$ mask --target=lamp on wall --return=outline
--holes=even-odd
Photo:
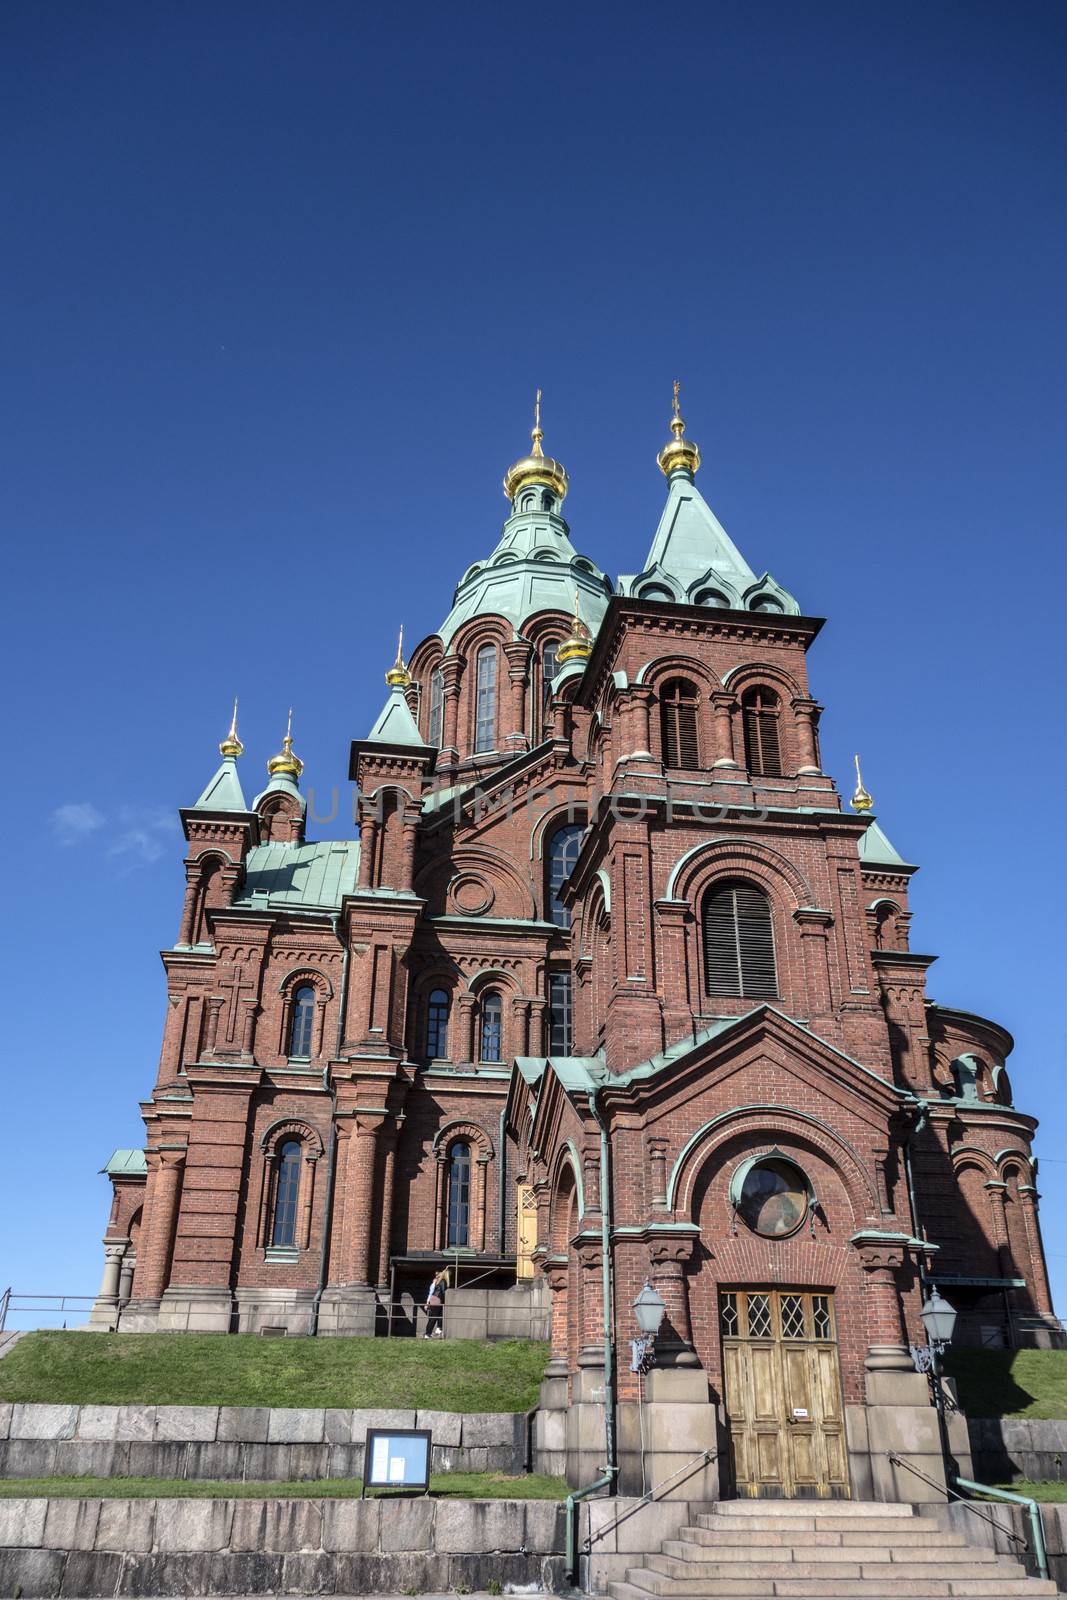
[[[928,1294],[920,1313],[930,1349],[939,1354],[952,1340],[957,1319],[957,1311],[934,1287]]]
[[[921,1309],[920,1316],[927,1338],[926,1347],[912,1347],[913,1362],[918,1371],[929,1375],[937,1419],[947,1487],[951,1488],[958,1475],[957,1465],[951,1453],[945,1407],[945,1399],[939,1358],[951,1342],[957,1319],[957,1310],[931,1284]]]
[[[647,1371],[652,1364],[655,1339],[666,1311],[666,1303],[647,1278],[633,1305],[633,1309],[641,1337],[631,1340],[632,1359],[631,1370],[640,1373]]]

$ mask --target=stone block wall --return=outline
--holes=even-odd
[[[429,1428],[432,1433],[432,1471],[523,1473],[526,1453],[526,1416],[512,1413],[463,1414],[437,1411],[304,1408],[31,1405],[0,1402],[0,1476],[13,1479],[58,1475],[124,1476],[255,1481],[288,1481],[359,1477],[362,1473],[366,1432],[374,1428]]]
[[[1007,1503],[980,1502],[974,1510],[966,1503],[922,1507],[923,1514],[933,1516],[945,1527],[963,1535],[969,1544],[981,1544],[1024,1561],[1028,1574],[1035,1575],[1036,1568],[1030,1543],[1030,1523],[1025,1508]],[[1040,1508],[1050,1575],[1060,1591],[1067,1592],[1067,1504],[1044,1504]]]
[[[968,1418],[968,1426],[976,1480],[1003,1484],[1018,1479],[1067,1481],[1067,1420],[1010,1418],[996,1419]]]
[[[558,1590],[562,1580],[564,1531],[562,1506],[547,1502],[438,1500],[427,1498],[377,1500],[54,1500],[29,1498],[0,1500],[0,1594],[22,1593],[24,1597],[113,1596],[367,1594],[485,1590],[491,1581],[510,1591]]]

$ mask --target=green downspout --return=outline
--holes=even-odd
[[[565,1502],[566,1519],[565,1540],[568,1580],[577,1585],[579,1565],[576,1509],[577,1502],[605,1488],[611,1493],[616,1492],[619,1469],[616,1444],[614,1351],[612,1317],[611,1233],[612,1217],[608,1131],[597,1103],[597,1090],[590,1096],[590,1107],[600,1130],[600,1190],[602,1271],[606,1465],[603,1474],[593,1482],[569,1494]]]
[[[915,1188],[911,1152],[912,1142],[924,1128],[928,1120],[929,1108],[926,1100],[916,1099],[915,1104],[919,1113],[918,1119],[903,1141],[903,1150],[906,1184],[908,1192],[913,1231],[916,1238],[921,1238],[921,1224]],[[920,1283],[924,1285],[928,1282],[925,1256],[920,1261]]]
[[[1049,1580],[1049,1568],[1041,1515],[1037,1502],[1031,1498],[958,1477],[955,1480],[955,1486],[1003,1501],[1024,1506],[1027,1510],[1030,1523],[1032,1548],[1039,1577]]]
[[[331,1100],[331,1138],[319,1278],[313,1301],[310,1335],[317,1337],[321,1302],[326,1286],[330,1237],[334,1204],[338,1137],[337,1132],[337,1102],[336,1087],[331,1083],[328,1064],[323,1070],[323,1087],[329,1092]],[[350,950],[346,939],[342,963],[341,986],[335,1055],[339,1054],[344,1035],[347,998],[347,986]],[[340,939],[340,916],[332,918],[335,935]]]

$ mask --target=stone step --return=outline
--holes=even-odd
[[[711,1562],[696,1563],[682,1562],[666,1555],[651,1555],[644,1558],[643,1572],[659,1574],[665,1581],[657,1592],[673,1593],[678,1582],[687,1585],[709,1579],[731,1579],[736,1575],[769,1579],[814,1579],[824,1575],[833,1582],[849,1579],[877,1580],[878,1587],[895,1587],[897,1580],[913,1581],[925,1580],[950,1581],[990,1578],[1002,1570],[1008,1578],[1021,1575],[1017,1566],[1002,1566],[994,1559],[987,1562],[958,1561],[951,1564],[932,1562],[841,1562],[828,1564],[812,1561],[780,1561],[756,1559],[734,1564]]]
[[[733,1517],[757,1517],[771,1513],[778,1516],[877,1516],[883,1518],[910,1520],[914,1514],[911,1504],[891,1502],[867,1502],[843,1499],[793,1499],[748,1498],[719,1501],[714,1514]]]
[[[712,1513],[697,1515],[696,1527],[718,1533],[742,1531],[748,1537],[758,1539],[769,1533],[813,1532],[818,1531],[837,1533],[852,1532],[879,1533],[887,1539],[895,1539],[899,1536],[938,1531],[938,1525],[932,1518],[914,1517],[905,1522],[897,1519],[887,1520],[876,1516],[803,1518],[799,1517],[779,1518],[766,1514],[741,1521]]]
[[[889,1600],[884,1579],[775,1578],[771,1579],[731,1577],[690,1582],[667,1579],[647,1568],[629,1569],[626,1581],[610,1584],[614,1600],[648,1600],[648,1595],[702,1597],[706,1600],[797,1600]],[[1038,1600],[1059,1593],[1052,1581],[1005,1576],[992,1579],[946,1578],[912,1580],[894,1576],[891,1587],[892,1600],[942,1600],[942,1596],[969,1600]]]
[[[737,1547],[748,1549],[756,1542],[762,1547],[792,1546],[805,1549],[819,1547],[880,1548],[891,1539],[894,1546],[920,1549],[930,1547],[967,1547],[962,1534],[940,1530],[930,1519],[924,1519],[924,1525],[914,1532],[912,1526],[888,1529],[882,1525],[869,1529],[851,1527],[842,1531],[791,1527],[787,1530],[763,1530],[756,1534],[748,1528],[724,1527],[715,1529],[687,1526],[679,1531],[678,1540],[698,1546]]]
[[[998,1558],[990,1547],[931,1549],[919,1551],[911,1549],[836,1547],[772,1547],[760,1546],[712,1548],[671,1540],[664,1543],[661,1554],[646,1556],[647,1563],[655,1568],[661,1562],[671,1562],[670,1570],[683,1577],[686,1569],[704,1571],[714,1566],[730,1566],[755,1560],[777,1564],[800,1563],[833,1567],[900,1564],[958,1565],[991,1564]]]

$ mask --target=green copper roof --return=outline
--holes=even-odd
[[[568,526],[562,517],[545,511],[519,511],[506,520],[499,543],[486,561],[473,563],[456,588],[452,610],[439,631],[446,652],[457,630],[475,615],[500,615],[511,622],[517,634],[528,619],[547,609],[570,615],[574,609],[576,588],[581,592],[581,614],[595,637],[611,594],[611,583],[593,562],[577,553],[570,540]]]
[[[422,749],[426,747],[409,707],[402,688],[397,686],[392,688],[383,709],[368,736],[366,742],[377,742],[394,745],[415,746]]]
[[[253,807],[257,809],[261,801],[269,794],[278,793],[289,795],[298,801],[302,810],[306,812],[306,800],[300,791],[298,781],[292,773],[280,772],[272,775],[265,789],[254,798]]]
[[[235,757],[226,757],[191,810],[248,812],[237,771]]]
[[[306,844],[270,843],[252,848],[246,856],[244,882],[233,905],[249,908],[266,905],[267,909],[306,908],[339,910],[342,897],[354,891],[358,874],[359,846],[358,841],[326,841]]]
[[[904,867],[909,865],[894,847],[877,821],[871,820],[865,832],[858,841],[858,852],[861,863],[870,866],[897,866]]]
[[[620,594],[733,609],[765,610],[799,614],[798,602],[766,573],[759,577],[742,556],[690,478],[678,472],[669,481],[667,500],[643,572],[617,580]]]
[[[110,1176],[141,1176],[146,1174],[147,1170],[146,1158],[143,1149],[116,1149],[101,1172]]]

